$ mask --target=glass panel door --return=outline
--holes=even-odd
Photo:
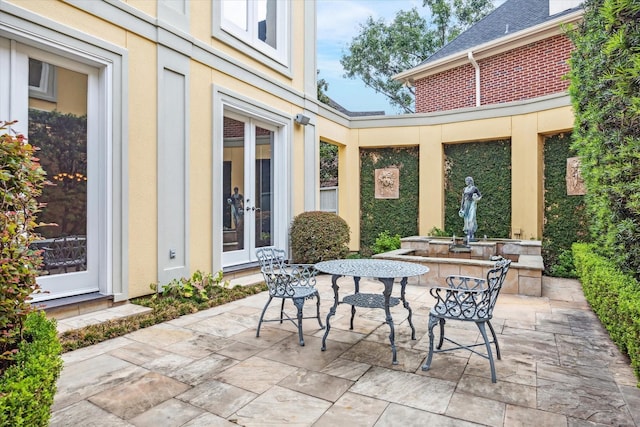
[[[24,61],[28,71],[24,84],[28,86],[27,120],[28,124],[27,136],[30,143],[39,148],[38,156],[50,184],[45,186],[39,200],[42,206],[37,220],[44,225],[36,229],[42,239],[34,243],[34,247],[42,251],[43,262],[39,274],[38,281],[44,293],[34,295],[34,301],[99,291],[98,266],[99,259],[96,226],[97,205],[96,201],[99,170],[96,157],[90,146],[91,124],[90,87],[97,74],[97,70],[54,56],[31,49],[25,49]]]
[[[272,156],[275,131],[258,124],[252,119],[228,115],[224,119],[223,178],[223,199],[222,204],[223,226],[223,262],[225,266],[234,265],[255,261],[255,248],[273,245],[273,167]]]

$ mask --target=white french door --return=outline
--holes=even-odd
[[[38,301],[105,290],[100,284],[100,269],[105,267],[106,241],[106,210],[106,150],[103,114],[105,109],[100,103],[100,69],[8,39],[0,39],[0,57],[8,59],[8,66],[0,77],[10,82],[10,108],[3,110],[3,120],[19,120],[14,129],[26,135],[31,144],[40,148],[38,155],[49,180],[53,185],[45,187],[39,201],[46,204],[38,216],[38,222],[50,224],[37,230],[43,239],[35,245],[43,251],[44,262],[37,281],[44,292],[34,295],[34,301]]]
[[[256,261],[255,252],[256,248],[274,245],[276,226],[274,219],[278,213],[278,204],[274,203],[274,197],[278,196],[274,187],[276,176],[274,165],[275,140],[278,130],[273,126],[255,119],[226,111],[224,118],[223,165],[223,197],[222,204],[223,228],[223,265],[228,266],[237,265]]]

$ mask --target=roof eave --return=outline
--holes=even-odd
[[[563,33],[561,25],[574,23],[579,21],[582,17],[584,10],[580,9],[576,11],[508,35],[474,47],[472,49],[461,51],[435,61],[423,64],[391,77],[406,84],[411,84],[415,81],[468,63],[468,52],[472,51],[476,60],[497,55],[497,54]]]

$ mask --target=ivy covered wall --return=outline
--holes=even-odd
[[[419,151],[417,147],[402,148],[366,149],[360,150],[361,195],[361,215],[360,222],[361,230],[360,251],[362,255],[368,256],[372,253],[371,248],[379,234],[385,231],[389,231],[391,235],[398,234],[402,237],[418,235],[419,163]],[[384,168],[399,168],[399,199],[375,199],[375,170]]]
[[[559,259],[565,251],[570,254],[572,242],[580,241],[587,241],[589,232],[584,199],[583,195],[567,195],[566,173],[567,167],[567,159],[577,155],[575,151],[571,149],[571,135],[562,133],[545,138],[544,147],[544,195],[545,209],[543,233],[543,254],[545,269],[548,274],[557,275],[567,275],[558,271]]]
[[[509,140],[469,143],[459,144],[449,144],[444,146],[445,162],[445,230],[448,235],[463,236],[463,221],[458,214],[460,208],[462,192],[465,185],[465,177],[472,176],[475,184],[482,194],[482,199],[478,201],[477,214],[478,229],[475,236],[479,238],[485,235],[489,238],[509,238],[511,225],[511,146]]]

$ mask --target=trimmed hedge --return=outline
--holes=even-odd
[[[614,262],[595,253],[594,245],[577,243],[572,246],[576,268],[581,281],[585,296],[591,307],[607,330],[613,340],[622,352],[627,354],[631,360],[631,365],[639,381],[638,385],[640,388],[640,285],[631,275],[621,272]]]
[[[598,253],[613,260],[619,268],[640,280],[640,194],[640,163],[637,158],[640,147],[640,82],[637,78],[640,74],[640,8],[637,0],[587,0],[584,4],[585,12],[583,21],[570,35],[576,47],[571,56],[570,84],[569,89],[575,114],[574,141],[573,147],[581,158],[581,169],[587,190],[586,198],[592,236],[597,244]]]
[[[290,230],[291,249],[293,261],[297,263],[304,263],[313,264],[322,261],[344,258],[348,255],[349,249],[347,245],[350,239],[350,230],[345,220],[333,213],[320,211],[308,211],[298,215],[293,219]]]
[[[62,368],[61,349],[54,321],[48,320],[43,312],[33,312],[28,315],[25,323],[23,339],[20,343],[15,359],[15,363],[5,371],[0,379],[0,426],[24,427],[47,426],[50,418],[50,410],[57,389],[56,383]]]

